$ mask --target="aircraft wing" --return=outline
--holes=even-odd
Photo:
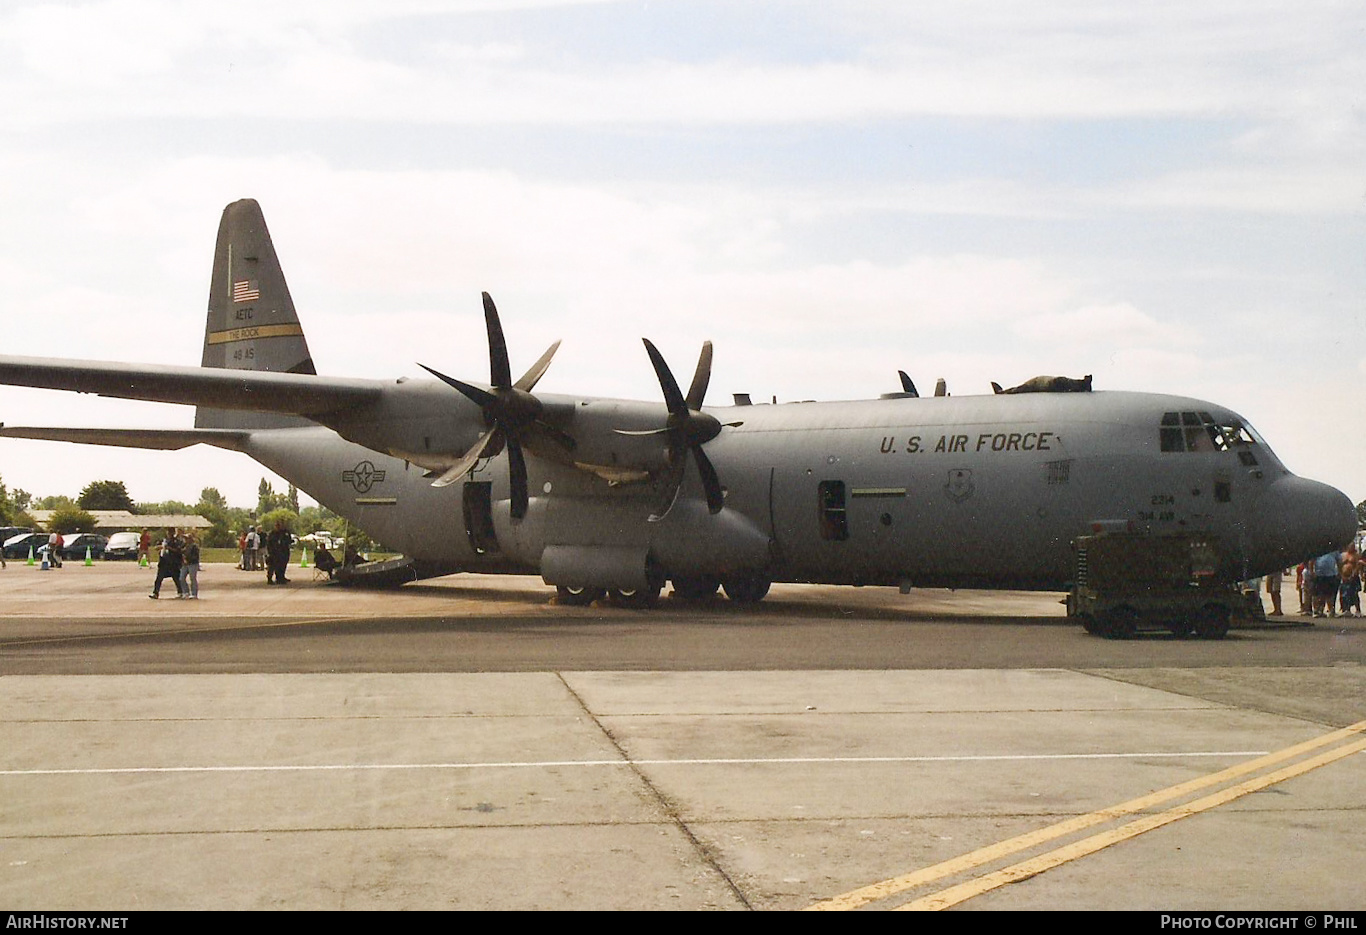
[[[81,360],[0,356],[0,384],[91,393],[110,397],[211,407],[215,408],[300,415],[308,417],[352,408],[379,400],[383,390],[383,381],[322,377],[311,374],[145,364],[139,365]]]
[[[167,450],[176,450],[202,443],[231,450],[243,450],[250,432],[226,429],[129,429],[109,428],[9,427],[0,424],[0,437],[7,437],[69,442],[110,446]]]

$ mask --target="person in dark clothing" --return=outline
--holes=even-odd
[[[324,546],[320,545],[316,551],[315,562],[315,566],[318,570],[326,573],[329,580],[333,579],[336,571],[341,565],[328,549]]]
[[[277,520],[274,528],[269,534],[266,541],[267,561],[267,583],[283,584],[288,582],[285,572],[289,560],[292,543],[292,536],[286,529],[283,520]]]
[[[173,529],[168,529],[166,539],[162,542],[158,559],[156,576],[150,598],[158,599],[162,581],[168,578],[176,585],[178,598],[183,596],[179,578],[183,558],[182,554],[183,544]]]

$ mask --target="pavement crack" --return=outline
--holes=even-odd
[[[628,753],[612,732],[597,716],[564,677],[562,672],[556,671],[556,676],[569,694],[617,752],[638,780],[649,792],[669,819],[690,844],[701,860],[719,876],[744,908],[752,911],[754,907],[708,847],[697,838],[686,823],[677,807],[663,791],[657,787]]]

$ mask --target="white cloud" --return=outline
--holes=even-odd
[[[1092,305],[1022,318],[1012,327],[1016,335],[1031,340],[1087,347],[1107,347],[1147,344],[1186,348],[1198,342],[1198,334],[1188,326],[1160,322],[1129,303],[1116,303],[1107,305]]]
[[[268,114],[279,118],[468,123],[762,124],[939,115],[977,117],[1097,119],[1140,116],[1276,114],[1291,118],[1311,107],[1321,121],[1357,120],[1349,88],[1363,85],[1366,69],[1351,40],[1364,20],[1359,6],[1327,1],[1287,11],[1280,5],[1066,5],[952,4],[941,9],[864,7],[861,28],[837,7],[825,12],[828,27],[855,40],[837,55],[816,55],[805,61],[765,61],[730,42],[708,56],[705,32],[692,36],[702,54],[681,62],[642,48],[622,51],[616,61],[587,60],[554,46],[527,56],[516,17],[506,16],[505,37],[464,45],[438,40],[428,46],[419,14],[451,18],[474,9],[539,7],[554,4],[248,4],[175,4],[165,0],[111,0],[82,6],[23,6],[2,22],[15,63],[0,70],[14,119],[30,125],[119,115],[221,117]],[[362,40],[380,24],[395,41],[382,51]],[[86,92],[75,99],[63,95],[75,87]],[[756,51],[770,37],[754,36]]]
[[[490,289],[502,308],[515,367],[527,365],[554,337],[566,338],[543,390],[655,398],[659,390],[638,339],[650,335],[685,377],[704,338],[717,342],[714,400],[736,389],[788,399],[868,396],[894,388],[898,366],[928,389],[941,373],[960,394],[1042,373],[1097,374],[1097,387],[1181,391],[1266,411],[1315,380],[1344,387],[1360,377],[1352,357],[1339,368],[1297,343],[1300,334],[1342,333],[1361,322],[1300,307],[1303,295],[1360,295],[1360,259],[1347,248],[1360,216],[1366,134],[1354,90],[1365,85],[1359,4],[1009,4],[772,5],[762,14],[810,39],[784,44],[785,31],[738,35],[724,7],[664,38],[643,30],[614,45],[573,44],[532,15],[495,15],[554,3],[174,3],[164,0],[113,0],[81,4],[10,4],[0,16],[0,92],[7,104],[0,173],[17,182],[0,190],[0,274],[7,280],[5,352],[190,363],[198,360],[212,241],[221,206],[243,195],[261,199],[321,370],[374,377],[415,373],[414,359],[478,380],[488,368],[478,291]],[[1,419],[76,424],[187,424],[188,410],[3,389]],[[496,126],[527,128],[550,158],[520,162],[440,149],[441,141]],[[938,154],[889,164],[887,139],[937,133]],[[89,481],[46,470],[29,488],[50,493]],[[1343,460],[1324,442],[1302,458],[1306,471]],[[453,14],[492,9],[475,31]],[[599,165],[581,154],[603,129]],[[1261,343],[1266,322],[1297,322]]]

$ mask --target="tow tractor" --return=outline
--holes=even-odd
[[[1234,614],[1243,612],[1247,602],[1239,587],[1218,580],[1219,543],[1216,537],[1196,535],[1143,535],[1104,533],[1076,538],[1072,543],[1076,560],[1074,582],[1067,599],[1068,615],[1079,620],[1088,633],[1114,639],[1130,639],[1141,629],[1165,629],[1180,638],[1224,639]]]

